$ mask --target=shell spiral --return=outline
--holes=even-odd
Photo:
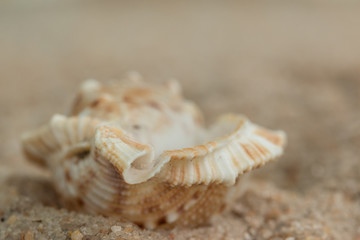
[[[67,208],[95,214],[117,217],[131,221],[144,228],[170,228],[176,226],[197,226],[208,222],[214,214],[224,211],[231,203],[235,196],[239,175],[259,167],[270,161],[277,159],[282,154],[286,140],[284,132],[268,130],[251,122],[244,116],[233,114],[224,115],[208,128],[203,127],[202,114],[192,102],[184,100],[178,83],[173,81],[161,86],[156,86],[133,79],[128,79],[121,82],[115,82],[103,85],[93,79],[83,83],[68,116],[55,114],[48,124],[36,130],[25,133],[22,138],[24,152],[28,159],[49,169],[53,174],[54,183],[63,203]]]

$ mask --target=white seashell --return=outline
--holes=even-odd
[[[127,81],[121,83],[115,82],[108,85],[102,85],[94,80],[88,80],[82,86],[69,116],[55,115],[48,125],[23,135],[23,146],[26,156],[33,161],[49,168],[54,176],[54,183],[65,205],[69,208],[91,213],[124,218],[146,228],[167,228],[177,226],[195,226],[208,222],[212,215],[222,211],[231,203],[240,175],[277,158],[282,154],[286,139],[283,131],[271,131],[251,123],[248,119],[240,115],[229,114],[223,116],[208,129],[204,128],[201,113],[193,103],[183,100],[179,83],[173,81],[163,86],[158,87],[143,83],[139,74],[132,74]]]

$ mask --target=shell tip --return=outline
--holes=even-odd
[[[143,81],[143,77],[142,76],[139,72],[135,71],[130,71],[126,74],[126,78],[132,82],[137,83],[138,83]]]
[[[81,86],[81,91],[84,92],[91,92],[95,91],[99,89],[101,85],[99,81],[95,79],[88,79],[84,81]]]

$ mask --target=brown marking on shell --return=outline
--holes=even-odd
[[[151,213],[159,211],[161,209],[159,204],[157,204],[150,207],[146,208],[143,209],[143,213]]]
[[[248,144],[240,144],[241,146],[249,157],[253,160],[255,161],[257,160],[259,156],[252,146]]]
[[[70,198],[62,197],[60,200],[62,205],[67,206],[65,207],[71,210],[82,210],[85,206],[85,204],[82,198],[80,197]]]
[[[134,130],[135,128],[136,130],[141,129],[141,126],[137,124],[135,124],[132,126]]]
[[[268,149],[267,149],[263,146],[253,141],[250,141],[253,146],[263,155],[269,154],[270,153]]]
[[[100,128],[105,129],[104,133],[109,134],[104,136],[104,137],[108,137],[111,135],[112,135],[111,137],[118,138],[122,140],[125,143],[139,149],[148,149],[149,147],[149,146],[142,144],[141,144],[130,139],[126,137],[125,136],[124,132],[119,129],[115,129],[115,128],[110,129],[104,126]]]
[[[122,215],[124,210],[123,209],[121,205],[117,207],[110,207],[109,210],[110,211],[114,213],[117,213],[115,214],[121,216]]]
[[[101,112],[104,114],[108,113],[115,114],[121,114],[121,112],[118,105],[115,100],[111,99],[107,98],[109,97],[102,96],[97,99],[92,103],[91,107],[100,109],[99,110],[99,112]]]
[[[77,188],[78,187],[79,192],[84,193],[86,193],[88,189],[88,185],[90,181],[88,180],[86,181],[82,181],[78,184]]]
[[[174,160],[183,160],[189,156],[189,155],[193,158],[194,158],[205,155],[208,151],[208,149],[206,146],[202,145],[198,145],[191,148],[185,148],[177,150],[169,150],[164,152],[164,154],[171,156],[171,159]],[[212,142],[211,145],[213,144]]]
[[[221,213],[225,211],[224,210],[226,209],[226,204],[224,203],[222,203],[219,209],[220,214]]]
[[[122,99],[127,103],[129,103],[134,104],[139,103],[140,100],[145,99],[150,97],[153,93],[151,89],[145,88],[135,87],[137,88],[131,88],[125,92]]]
[[[95,171],[93,170],[95,169],[89,169],[88,172],[88,178],[91,179],[95,177],[96,175]]]
[[[238,162],[233,154],[231,154],[231,158],[232,162],[235,167],[239,167],[239,162]]]
[[[181,214],[184,212],[185,204],[180,205],[177,209],[177,211],[180,215]]]
[[[154,101],[149,101],[148,104],[149,106],[157,110],[161,110],[162,108],[160,104],[158,102]]]
[[[202,115],[200,114],[195,114],[194,117],[194,122],[198,125],[200,126],[204,124],[204,120]]]
[[[70,173],[68,168],[66,168],[64,169],[65,177],[65,178],[67,182],[71,182],[71,178]]]
[[[87,193],[91,187],[91,186],[93,183],[93,181],[96,176],[96,174],[94,170],[92,169],[88,169],[87,174],[83,177],[81,177],[81,181],[77,182],[77,186],[79,193],[79,195],[83,195],[87,194]],[[71,181],[74,182],[74,180]],[[78,201],[78,199],[75,200]],[[74,184],[76,184],[75,182]],[[80,199],[80,196],[79,197]]]
[[[192,198],[194,199],[198,199],[200,197],[201,193],[198,191],[197,191],[193,194]]]
[[[194,168],[195,168],[196,176],[199,177],[200,175],[200,166],[199,165],[195,165]]]
[[[90,150],[86,149],[86,150],[80,152],[76,154],[77,159],[81,160],[86,158],[90,153]]]
[[[142,222],[138,221],[134,221],[134,225],[135,224],[141,228],[144,228],[145,226],[146,225]]]
[[[170,124],[170,120],[168,118],[164,117],[160,118],[159,118],[153,126],[152,130],[156,132],[159,131],[161,131],[164,127],[165,126],[169,124]],[[161,111],[161,109],[157,109],[160,111]]]
[[[134,102],[131,100],[134,100],[130,97],[126,95],[124,96],[122,97],[124,98],[122,98],[124,102],[129,104]]]
[[[78,207],[81,208],[85,205],[84,201],[80,198],[78,198],[80,197],[76,198],[76,202]]]
[[[209,151],[207,147],[203,145],[198,145],[193,148],[197,149],[198,152],[202,152],[200,153],[203,154],[203,155],[208,153],[208,151]]]
[[[101,100],[102,99],[97,99],[91,103],[90,107],[94,108],[98,106],[100,104]]]
[[[158,227],[159,226],[164,225],[167,223],[166,218],[167,217],[163,216],[162,217],[158,219],[156,223]]]
[[[171,110],[173,110],[175,112],[181,112],[183,109],[181,105],[179,104],[175,104],[171,106]]]
[[[212,141],[207,143],[210,145],[214,148],[217,146],[217,143]]]
[[[278,146],[282,146],[284,143],[284,141],[281,136],[278,135],[264,129],[257,129],[254,133],[262,137],[263,137],[272,143]]]

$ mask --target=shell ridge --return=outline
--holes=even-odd
[[[57,114],[52,117],[49,123],[34,131],[28,132],[22,135],[22,142],[24,151],[31,159],[31,156],[35,157],[40,164],[45,165],[51,158],[51,156],[56,154],[64,149],[76,144],[82,144],[90,140],[92,131],[98,123],[98,120],[86,117],[82,118],[76,117],[67,117]],[[86,125],[86,132],[90,132],[90,134],[77,134],[82,125]]]
[[[234,184],[238,175],[260,166],[267,162],[272,160],[281,154],[282,146],[276,146],[264,137],[255,134],[255,131],[260,127],[239,115],[228,114],[219,119],[220,124],[224,124],[224,121],[237,122],[235,131],[227,135],[218,138],[215,146],[210,142],[190,148],[183,149],[186,152],[190,152],[185,159],[179,159],[181,149],[165,152],[170,155],[171,163],[173,162],[177,164],[171,164],[167,163],[165,167],[161,171],[160,176],[173,185],[179,185],[190,186],[194,184],[207,184],[213,182],[230,185]],[[283,132],[270,132],[279,139],[284,138]],[[204,171],[199,171],[200,174],[195,173],[194,168],[207,169]],[[231,154],[234,148],[236,152],[241,154]],[[252,141],[260,145],[258,149]],[[206,152],[201,146],[205,146]],[[165,174],[174,172],[177,174]],[[235,166],[234,162],[238,163]]]

